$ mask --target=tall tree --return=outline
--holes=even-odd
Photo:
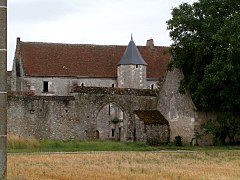
[[[240,30],[240,5],[239,0],[200,0],[192,5],[184,3],[172,10],[172,18],[167,23],[173,43],[171,47],[172,60],[168,68],[176,67],[182,69],[185,77],[182,81],[179,90],[182,92],[189,91],[196,106],[199,110],[221,112],[221,115],[214,120],[210,121],[205,124],[205,129],[212,133],[220,144],[224,143],[227,136],[234,142],[234,136],[240,133],[240,120],[238,115],[240,111]]]
[[[239,0],[199,0],[201,1],[191,4],[183,3],[178,7],[173,9],[172,14],[172,18],[167,23],[173,43],[171,47],[171,51],[173,58],[170,67],[174,66],[182,69],[185,77],[181,84],[180,90],[188,90],[198,108],[208,111],[240,111],[240,96],[238,95],[240,91],[240,8]]]

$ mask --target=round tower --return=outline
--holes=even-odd
[[[131,39],[122,57],[117,66],[117,75],[118,87],[121,88],[129,88],[142,89],[146,88],[146,76],[147,64],[141,55],[133,40],[132,36]]]

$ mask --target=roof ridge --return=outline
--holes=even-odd
[[[115,47],[126,47],[126,45],[111,45],[95,44],[85,44],[69,43],[65,43],[49,42],[37,42],[25,41],[21,41],[22,44],[33,44],[42,45],[40,44],[45,45],[67,45],[68,47],[68,45],[72,46],[70,45],[75,46],[101,46],[112,47],[110,46]]]

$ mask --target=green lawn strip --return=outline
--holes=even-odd
[[[179,150],[202,151],[216,151],[236,150],[240,150],[240,146],[187,146],[177,147],[172,145],[168,145],[150,146],[144,143],[140,142],[130,142],[108,141],[78,141],[74,140],[70,141],[52,140],[40,140],[39,142],[39,146],[37,147],[31,147],[21,146],[12,148],[8,147],[8,153],[12,153],[35,152],[65,152],[88,151],[151,151],[170,150],[168,151],[175,150],[173,151]]]
[[[147,151],[154,150],[157,148],[149,146],[143,143],[122,142],[106,141],[64,141],[40,140],[40,144],[39,147],[35,147],[31,148],[22,147],[8,148],[8,153],[15,152],[58,152],[56,151],[65,152],[86,151]]]

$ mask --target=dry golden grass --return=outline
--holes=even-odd
[[[47,179],[64,180],[90,179],[111,180],[119,180],[128,179],[132,180],[136,179],[140,180],[163,179],[175,179],[179,180],[186,179],[232,179],[230,180],[240,179],[240,153],[239,149],[234,151],[200,152],[118,152],[102,152],[73,154],[40,154],[20,155],[8,154],[8,179],[13,180]]]
[[[39,147],[40,145],[39,141],[35,138],[31,136],[27,137],[18,136],[13,134],[8,134],[7,137],[7,144],[8,148],[14,149],[15,148],[32,148]]]

